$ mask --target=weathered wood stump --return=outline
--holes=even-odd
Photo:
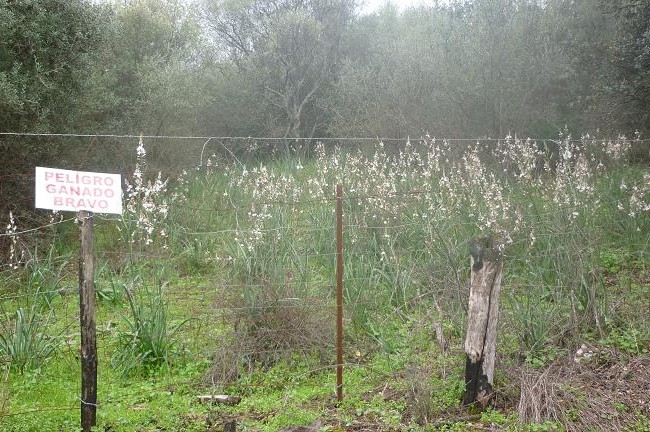
[[[496,340],[502,267],[502,253],[503,245],[496,236],[488,236],[475,238],[470,241],[469,246],[471,257],[471,276],[468,315],[468,323],[465,344],[466,359],[465,380],[466,388],[463,400],[464,405],[479,406],[483,409],[490,404],[494,396],[493,385]]]

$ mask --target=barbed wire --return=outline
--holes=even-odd
[[[249,283],[213,283],[214,287],[200,291],[188,292],[197,288],[203,288],[204,284],[196,285],[180,283],[165,289],[164,297],[179,303],[194,301],[195,298],[204,299],[207,294],[223,295],[223,290],[236,288],[242,290],[254,288],[282,288],[293,289],[303,287],[326,289],[321,296],[316,296],[312,293],[296,293],[291,297],[263,298],[262,302],[268,302],[268,304],[245,306],[223,306],[212,304],[206,307],[208,315],[222,311],[237,311],[281,308],[305,308],[322,307],[328,309],[332,308],[333,299],[326,291],[334,286],[334,281],[326,283],[321,281],[286,280],[279,282]],[[0,296],[0,301],[26,299],[37,302],[44,297],[53,296],[69,297],[71,301],[77,301],[69,295],[79,293],[79,288],[66,288],[62,287],[52,290],[48,290],[31,293],[17,293]],[[528,280],[512,279],[505,278],[502,289],[506,291],[510,288],[541,288],[558,290],[571,288],[573,281],[569,281],[565,283],[551,283],[541,280],[535,283]],[[361,277],[344,276],[344,286],[351,284],[374,283],[385,278],[381,273],[373,276]],[[352,307],[376,305],[378,301],[349,301],[344,303],[344,307]],[[468,273],[461,282],[468,287],[469,281],[469,268],[465,264],[460,268]],[[425,280],[418,283],[413,283],[413,286],[432,286],[432,281]],[[529,259],[508,259],[509,263],[523,262],[530,263]],[[126,290],[120,286],[115,290],[126,297]],[[416,297],[403,300],[410,303],[415,299],[421,298],[422,294],[418,293]],[[106,290],[96,288],[100,297]],[[438,293],[439,289],[426,291],[430,293]],[[143,287],[147,286],[146,281],[141,281]],[[181,292],[176,292],[180,287],[185,289]],[[546,255],[556,257],[556,253]],[[133,289],[138,290],[138,285]],[[96,285],[101,281],[97,280]],[[449,272],[440,272],[444,274]]]
[[[405,137],[401,138],[387,137],[306,137],[264,137],[242,136],[206,136],[145,135],[123,134],[81,133],[51,133],[29,132],[0,132],[0,136],[52,137],[87,138],[152,139],[183,140],[195,140],[268,141],[292,141],[296,142],[303,141],[371,141],[380,142],[385,141],[402,142],[426,140],[447,141],[451,142],[464,141],[479,141],[494,142],[513,141],[515,140],[536,142],[540,141],[563,142],[569,141],[572,142],[595,142],[613,141],[618,138],[596,138],[574,139],[568,140],[564,138],[534,138],[530,137],[524,138],[501,138],[479,137],[453,138],[421,137]],[[636,139],[630,139],[631,142],[644,142],[648,139]]]
[[[53,222],[33,228],[21,231],[0,233],[0,237],[14,237],[27,234],[45,229],[54,226],[63,224],[74,221],[78,220],[77,216],[72,218],[66,219],[59,221]]]

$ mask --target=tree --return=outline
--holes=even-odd
[[[436,116],[442,112],[435,104],[442,98],[439,82],[439,59],[428,50],[435,39],[436,17],[430,10],[423,9],[406,12],[400,15],[394,6],[389,4],[376,14],[360,17],[353,28],[346,33],[342,51],[340,76],[328,93],[325,105],[331,113],[330,133],[339,136],[372,136],[393,137],[420,136],[425,128],[438,128],[444,121],[443,116]]]
[[[223,48],[225,56],[236,65],[240,73],[247,75],[259,99],[256,103],[264,105],[268,117],[266,129],[268,133],[285,137],[313,136],[324,120],[314,102],[322,93],[324,88],[335,79],[338,65],[340,38],[345,28],[351,20],[354,4],[352,0],[274,0],[206,0],[204,9],[206,22]]]
[[[85,0],[0,0],[0,131],[25,132],[65,132],[73,125],[81,110],[80,100],[91,65],[92,54],[100,45],[103,38],[102,29],[102,9]],[[31,184],[24,181],[32,171],[34,165],[59,157],[60,146],[50,141],[26,140],[13,137],[0,137],[0,165],[3,173],[2,186],[0,190],[0,214],[6,215],[9,209],[28,208],[33,205]]]
[[[612,53],[613,63],[615,67],[613,74],[613,83],[605,88],[610,95],[618,95],[619,102],[616,106],[617,119],[620,124],[629,129],[642,129],[650,133],[650,2],[639,0],[616,0],[602,3],[603,7],[617,19],[616,33]]]
[[[565,125],[564,108],[570,102],[573,71],[567,55],[556,42],[550,9],[530,0],[491,0],[478,2],[456,1],[399,12],[389,6],[373,16],[361,18],[352,31],[352,36],[346,44],[341,77],[330,96],[329,105],[335,114],[331,127],[347,134],[394,136],[418,136],[426,131],[439,136],[503,136],[510,132],[522,135],[553,135]]]
[[[0,0],[0,131],[49,131],[60,130],[73,121],[79,107],[76,101],[83,87],[90,64],[91,54],[99,45],[102,39],[99,8],[84,0]]]
[[[199,127],[197,120],[200,109],[207,104],[201,88],[202,74],[200,63],[200,28],[191,8],[183,1],[143,0],[132,0],[111,5],[106,42],[97,56],[86,97],[86,115],[83,120],[85,126],[101,131],[138,134],[142,132],[153,135],[192,133]]]

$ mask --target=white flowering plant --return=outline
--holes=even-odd
[[[325,141],[302,146],[294,157],[283,152],[264,155],[264,143],[255,140],[252,154],[226,152],[208,157],[205,165],[184,175],[172,184],[161,175],[147,177],[145,144],[139,142],[136,169],[127,184],[124,225],[127,243],[138,250],[167,247],[180,273],[215,275],[228,292],[250,306],[262,301],[331,301],[335,250],[335,186],[342,183],[344,191],[345,295],[351,320],[365,334],[381,339],[378,323],[387,310],[407,310],[433,297],[455,319],[463,316],[469,273],[467,241],[478,235],[497,235],[506,255],[505,280],[513,295],[506,298],[522,307],[508,317],[524,334],[537,336],[519,341],[529,350],[547,345],[552,336],[539,330],[542,311],[551,315],[551,322],[575,332],[587,329],[601,331],[607,310],[601,279],[597,278],[598,248],[633,235],[640,236],[648,227],[649,175],[628,164],[628,155],[638,142],[621,136],[613,140],[602,140],[586,135],[576,140],[566,133],[557,140],[538,141],[511,136],[498,140],[441,140],[429,136],[400,143],[380,142],[351,145]],[[553,302],[539,308],[525,308],[524,297],[534,303]]]
[[[16,270],[25,262],[26,256],[25,248],[19,243],[19,237],[17,233],[18,227],[12,211],[9,211],[9,222],[5,229],[5,234],[8,239],[9,247],[7,264],[10,269]]]
[[[124,240],[127,244],[128,249],[134,252],[144,250],[157,245],[166,250],[169,231],[167,222],[170,214],[170,205],[175,201],[179,200],[180,195],[169,194],[168,187],[169,179],[163,179],[162,173],[158,172],[156,177],[148,179],[147,166],[147,155],[143,140],[141,137],[136,150],[136,164],[130,180],[125,180],[126,189],[124,195],[125,206],[121,221],[117,228],[122,235]]]

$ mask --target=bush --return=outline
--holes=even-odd
[[[227,383],[234,380],[239,376],[242,369],[249,370],[255,365],[270,367],[282,360],[289,360],[297,355],[307,358],[316,357],[325,362],[333,351],[335,339],[335,305],[326,298],[314,296],[297,297],[289,282],[278,287],[263,285],[242,287],[242,291],[227,296],[227,309],[232,312],[225,318],[231,325],[230,335],[224,338],[225,343],[219,348],[210,376],[212,382]]]

